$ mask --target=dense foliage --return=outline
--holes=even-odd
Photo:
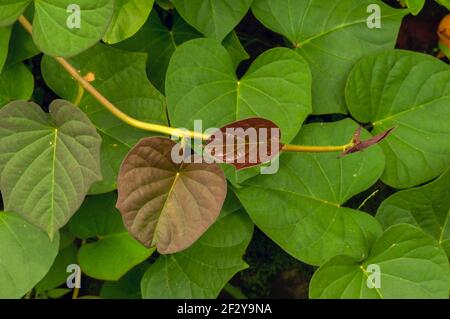
[[[404,16],[420,14],[426,1],[329,0],[0,0],[0,187],[4,207],[0,212],[0,298],[62,298],[72,291],[65,284],[73,265],[81,267],[81,295],[97,295],[104,298],[217,298],[223,289],[237,298],[243,293],[228,283],[238,273],[249,267],[245,257],[256,227],[294,259],[315,268],[309,287],[309,298],[448,298],[450,287],[450,68],[446,62],[426,53],[395,49]],[[258,135],[256,145],[227,132],[231,129],[269,129],[280,134]],[[450,23],[438,29],[442,54],[450,54]],[[226,148],[244,144],[244,151],[230,161]],[[175,161],[173,150],[195,150]],[[393,194],[384,199],[377,194],[378,188],[391,189]],[[348,204],[363,193],[361,206]],[[378,200],[379,207],[370,210],[365,203]],[[438,0],[439,5],[450,8],[450,1]],[[250,162],[252,151],[259,153],[254,162]],[[260,151],[263,147],[270,152],[263,158]],[[102,285],[99,289],[86,288],[89,284]],[[73,289],[73,298],[79,296],[79,288]],[[200,119],[203,131],[196,130]]]

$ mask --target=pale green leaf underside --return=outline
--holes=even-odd
[[[373,217],[365,213],[340,206],[353,196],[369,188],[380,176],[384,167],[384,157],[379,146],[374,146],[365,151],[337,159],[338,153],[319,154],[315,153],[283,153],[280,158],[280,170],[274,175],[261,175],[241,183],[242,188],[237,189],[236,193],[255,224],[287,252],[307,264],[320,265],[335,255],[348,254],[358,259],[365,258],[374,239],[381,233],[381,226]],[[333,145],[346,144],[357,127],[355,122],[347,119],[339,122],[305,125],[293,143],[301,145]],[[367,132],[363,131],[362,138],[370,136]]]
[[[191,25],[207,37],[210,37],[220,42],[229,34],[245,15],[249,9],[253,0],[235,0],[231,1],[225,0],[174,0],[172,1],[180,15]]]
[[[439,176],[450,164],[450,106],[450,69],[447,64],[427,55],[412,52],[393,50],[364,58],[358,63],[349,78],[346,90],[346,97],[350,112],[359,121],[363,123],[372,122],[374,126],[373,134],[376,134],[393,127],[398,127],[388,138],[380,144],[386,156],[386,167],[381,179],[385,183],[396,188],[407,188],[421,184]]]
[[[113,44],[124,40],[132,36],[143,26],[153,7],[154,0],[115,0],[115,9],[113,18],[107,31],[103,38],[106,43]]]
[[[117,194],[113,192],[102,195],[92,196],[88,197],[78,211],[69,222],[69,230],[78,237],[83,239],[94,238],[100,238],[95,242],[86,244],[81,247],[78,254],[78,259],[82,271],[91,277],[102,280],[110,280],[114,281],[118,280],[136,265],[144,261],[153,253],[155,249],[147,249],[133,238],[125,229],[120,213],[115,207],[117,199]]]
[[[7,66],[2,70],[4,71],[0,75],[0,108],[9,103],[15,100],[26,100],[30,99],[33,93],[34,85],[34,79],[33,74],[29,71],[27,67],[21,63]]]
[[[155,263],[150,266],[141,281],[141,290],[143,298],[151,299],[158,298],[184,299],[211,298],[216,298],[227,282],[239,271],[248,267],[242,257],[251,239],[253,231],[253,224],[241,209],[237,201],[233,195],[229,195],[224,206],[220,217],[202,237],[192,246],[186,250],[172,255],[160,256]]]
[[[164,104],[164,98],[151,84],[147,79],[145,70],[146,54],[126,52],[103,45],[98,45],[70,60],[83,76],[91,72],[95,74],[95,80],[91,83],[116,106],[127,114],[142,121],[167,125],[167,121]],[[89,193],[107,193],[117,188],[116,182],[118,170],[123,159],[133,145],[142,138],[150,136],[152,133],[131,127],[115,117],[94,98],[86,93],[80,103],[80,109],[85,112],[96,127],[103,139],[101,155],[102,159],[102,169],[103,179],[101,183],[96,183]],[[78,90],[78,85],[61,67],[55,60],[48,56],[44,56],[42,64],[42,72],[46,84],[60,96],[69,100],[74,100]]]
[[[247,72],[241,79],[237,79],[234,66],[229,54],[226,49],[215,41],[210,39],[196,39],[185,43],[178,48],[171,59],[167,73],[166,82],[166,91],[170,121],[173,126],[194,129],[194,120],[202,120],[203,129],[218,127],[242,119],[253,117],[262,117],[273,121],[280,127],[283,141],[288,143],[297,134],[304,120],[311,111],[311,77],[309,69],[304,59],[290,49],[284,48],[275,48],[265,52],[256,59]]]
[[[30,290],[44,277],[51,267],[58,252],[59,238],[57,233],[52,242],[45,232],[23,220],[21,217],[16,214],[0,212],[0,298],[5,299],[20,298]]]
[[[252,11],[261,22],[268,28],[285,36],[305,59],[311,68],[313,79],[313,114],[347,113],[344,98],[344,87],[347,76],[356,61],[369,53],[385,49],[394,48],[401,21],[407,10],[396,10],[378,0],[307,0],[303,1],[281,0],[255,0],[252,6]],[[367,20],[371,13],[366,12],[370,4],[376,4],[380,6],[381,28],[368,29]]]
[[[411,298],[415,299],[422,298],[426,299],[435,298],[448,299],[449,289],[449,270],[447,257],[445,253],[433,239],[414,226],[406,224],[399,224],[389,228],[375,243],[367,259],[360,263],[347,256],[337,256],[326,263],[315,273],[310,284],[310,298],[329,298],[396,299]],[[368,288],[367,279],[371,275],[369,265],[377,265],[380,269],[380,287]]]
[[[114,0],[78,0],[75,2],[72,0],[35,0],[35,12],[33,22],[33,40],[40,49],[48,55],[55,56],[71,57],[80,53],[91,47],[99,41],[105,33],[111,21],[114,11]],[[80,10],[80,27],[69,27],[68,22],[71,18],[72,13],[67,11],[68,7],[73,4],[79,6]]]
[[[70,218],[80,206],[89,188],[93,182],[100,180],[100,138],[96,132],[95,128],[84,114],[74,106],[64,100],[56,100],[50,106],[50,115],[44,113],[39,106],[31,102],[17,101],[9,104],[0,109],[0,182],[5,210],[17,212],[27,220],[45,230],[52,237],[57,230],[67,223]]]
[[[393,195],[384,201],[377,211],[377,218],[385,228],[400,223],[407,223],[417,226],[436,239],[446,251],[447,254],[450,258],[450,168],[445,173],[436,180],[426,185],[419,187],[398,192]]]

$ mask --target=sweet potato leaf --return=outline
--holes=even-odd
[[[302,1],[280,0],[255,0],[252,6],[252,11],[263,24],[270,29],[281,34],[287,38],[299,54],[303,56],[311,68],[313,80],[313,114],[347,113],[344,97],[345,80],[354,64],[358,60],[369,53],[385,49],[394,48],[401,21],[407,11],[394,9],[379,0],[312,0]],[[380,28],[369,29],[367,22],[369,17],[368,6],[375,4],[380,7],[380,20],[382,24]]]
[[[407,188],[426,182],[440,175],[450,165],[450,145],[448,141],[450,137],[450,110],[447,106],[450,100],[450,68],[444,63],[432,57],[422,54],[397,50],[385,52],[367,57],[360,61],[349,76],[346,91],[346,97],[350,112],[361,123],[371,122],[374,126],[373,135],[396,126],[389,138],[380,143],[386,157],[386,168],[381,178],[384,183],[396,188]]]
[[[0,108],[9,103],[15,100],[26,100],[30,99],[33,93],[34,85],[34,78],[32,74],[24,64],[18,63],[19,64],[9,65],[4,68],[2,73],[0,73]]]
[[[308,264],[319,265],[336,255],[347,254],[357,259],[366,258],[372,243],[381,232],[381,225],[369,214],[342,206],[348,199],[371,186],[380,176],[384,167],[384,157],[379,146],[375,145],[365,151],[338,158],[339,153],[307,153],[303,154],[293,153],[283,153],[280,158],[280,170],[274,175],[260,175],[244,182],[235,191],[244,207],[257,226],[288,253]],[[312,145],[320,145],[345,144],[358,126],[352,120],[346,119],[338,122],[309,124],[304,126],[295,140],[295,144]],[[362,131],[362,139],[369,136],[368,132]]]
[[[82,52],[96,44],[103,36],[107,30],[113,16],[114,10],[114,0],[77,0],[74,4],[74,0],[34,0],[35,10],[33,21],[33,39],[37,46],[39,48],[48,55],[68,57],[74,56]],[[70,15],[75,13],[70,13],[70,5],[78,6],[73,10],[79,10],[79,22],[74,16],[73,20]]]
[[[311,77],[309,69],[303,58],[290,49],[284,48],[275,48],[265,52],[256,59],[247,72],[241,79],[237,78],[231,58],[225,48],[212,39],[196,39],[185,43],[178,48],[171,59],[167,73],[166,82],[166,91],[170,121],[173,126],[194,129],[194,120],[201,120],[204,128],[220,127],[234,121],[254,117],[261,117],[272,121],[281,128],[283,142],[289,142],[298,132],[307,115],[311,112]]]
[[[53,238],[58,229],[65,225],[82,203],[92,183],[101,179],[100,168],[100,146],[101,140],[94,127],[85,114],[67,101],[55,100],[50,106],[50,117],[36,103],[20,101],[12,102],[0,109],[0,168],[0,188],[2,192],[5,210],[16,212],[33,224],[43,229]]]
[[[151,299],[158,298],[174,298],[178,299],[195,298],[216,298],[227,282],[238,272],[248,267],[242,257],[251,239],[253,232],[253,225],[247,215],[242,211],[238,201],[233,194],[229,194],[226,200],[220,216],[213,226],[193,245],[185,251],[170,255],[160,256],[155,263],[149,267],[141,281],[141,290],[143,298]]]
[[[154,0],[115,0],[115,6],[114,15],[107,31],[103,38],[106,43],[111,44],[120,42],[132,36],[143,26],[153,7]]]
[[[142,121],[161,124],[167,124],[164,102],[164,98],[151,84],[146,77],[145,68],[146,58],[145,54],[126,52],[103,45],[98,45],[70,60],[80,71],[84,75],[93,72],[95,79],[92,84],[113,103],[125,113]],[[126,154],[134,144],[151,133],[132,127],[116,118],[93,97],[85,92],[80,104],[80,109],[84,111],[96,127],[103,140],[101,153],[103,181],[94,185],[90,192],[92,194],[106,193],[116,189],[117,174],[121,163]],[[47,84],[60,96],[68,100],[74,100],[78,90],[78,85],[62,68],[55,60],[48,56],[44,56],[42,63],[42,73]]]
[[[426,185],[398,192],[383,201],[377,212],[376,218],[380,221],[384,228],[401,223],[406,223],[411,224],[420,228],[436,239],[450,258],[450,168],[445,173],[436,180]]]
[[[172,151],[176,143],[168,138],[156,137],[151,137],[142,140],[129,152],[122,165],[119,173],[118,182],[119,197],[117,203],[117,208],[121,211],[125,225],[130,233],[147,247],[156,246],[159,253],[166,254],[174,253],[185,249],[192,245],[214,222],[218,217],[227,192],[226,180],[220,168],[215,164],[198,163],[193,159],[189,162],[175,163],[172,159]]]
[[[20,298],[30,290],[44,277],[51,267],[58,252],[59,239],[58,232],[51,242],[49,238],[41,229],[25,221],[18,214],[4,212],[0,212],[0,298]]]
[[[177,10],[186,21],[204,35],[212,38],[220,42],[229,34],[245,15],[249,9],[253,0],[235,0],[231,2],[226,0],[173,0],[172,2]]]
[[[144,52],[148,54],[147,67],[147,75],[154,85],[162,92],[164,91],[166,72],[171,58],[177,47],[183,43],[190,40],[201,37],[200,33],[190,26],[175,12],[172,18],[172,24],[170,29],[165,26],[156,12],[152,11],[149,18],[145,24],[136,34],[136,35],[125,41],[116,45],[116,47],[125,50],[137,52]],[[249,57],[239,40],[239,39],[234,31],[225,37],[222,43],[229,52],[236,68],[239,63]]]
[[[129,235],[124,226],[119,212],[115,207],[117,196],[116,192],[106,194],[88,197],[80,209],[74,216],[69,223],[69,230],[79,238],[85,239],[92,238],[97,238],[99,240],[82,245],[78,253],[78,260],[82,271],[91,277],[98,279],[115,281],[120,279],[123,276],[131,269],[145,260],[153,253],[154,249],[147,249]]]
[[[272,122],[268,120],[260,118],[251,118],[243,120],[237,121],[227,125],[212,133],[210,138],[206,142],[204,149],[204,154],[216,159],[219,163],[226,163],[231,164],[238,170],[254,166],[268,162],[278,155],[281,150],[282,146],[280,141],[281,135],[279,128]]]

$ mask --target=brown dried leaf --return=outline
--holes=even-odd
[[[258,165],[269,161],[279,154],[282,148],[282,144],[280,143],[281,135],[279,127],[274,123],[268,120],[261,118],[249,118],[228,124],[212,134],[205,147],[205,153],[218,161],[218,162],[231,164],[238,170]]]
[[[196,163],[185,163],[177,164],[173,162],[171,155],[172,150],[176,143],[168,138],[158,137],[149,137],[141,140],[129,153],[122,164],[118,179],[118,201],[116,206],[122,214],[124,223],[128,230],[135,238],[148,247],[156,245],[158,251],[162,254],[174,253],[186,249],[196,241],[215,221],[219,215],[227,192],[226,180],[222,171],[216,164]]]

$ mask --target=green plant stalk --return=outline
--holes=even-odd
[[[144,130],[179,137],[186,137],[186,132],[188,132],[188,137],[195,139],[207,140],[210,136],[200,132],[180,130],[179,129],[163,125],[145,122],[133,118],[123,112],[112,103],[82,76],[79,71],[74,68],[65,58],[59,57],[53,57],[73,78],[79,84],[80,88],[78,93],[80,94],[84,93],[81,88],[89,93],[101,104],[116,117],[128,125]],[[352,140],[350,143],[338,146],[317,146],[295,145],[287,144],[283,145],[282,151],[289,152],[333,152],[344,151],[354,145]],[[32,35],[33,29],[31,24],[25,16],[21,15],[18,19],[19,22],[30,35]],[[75,101],[76,103],[78,100],[78,94]]]

